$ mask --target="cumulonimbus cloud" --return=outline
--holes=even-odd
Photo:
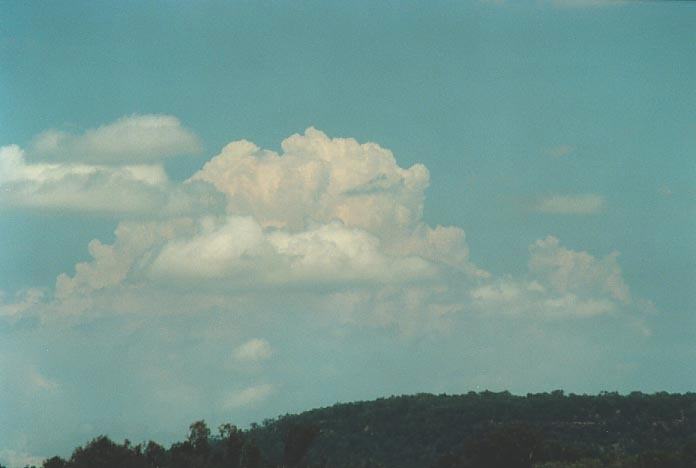
[[[93,239],[88,248],[93,259],[76,265],[74,274],[61,274],[56,282],[51,311],[70,310],[71,315],[96,311],[101,298],[109,298],[111,310],[115,293],[127,289],[132,302],[147,291],[177,295],[177,290],[226,295],[245,293],[266,295],[280,287],[316,294],[315,306],[335,311],[344,323],[362,322],[385,326],[396,323],[407,329],[431,321],[441,321],[467,310],[526,313],[536,316],[593,316],[616,312],[632,301],[614,254],[601,259],[565,248],[552,236],[531,245],[528,275],[521,277],[496,277],[471,262],[463,229],[455,226],[428,226],[423,220],[423,204],[429,180],[428,170],[419,163],[409,168],[400,168],[391,152],[374,143],[360,143],[351,138],[333,138],[311,127],[302,134],[292,135],[281,143],[282,153],[265,150],[246,140],[233,141],[182,184],[168,181],[158,165],[128,172],[128,167],[55,164],[27,164],[19,147],[4,147],[0,162],[10,168],[6,181],[38,184],[36,191],[45,190],[49,179],[59,187],[69,186],[68,179],[86,174],[119,171],[119,177],[151,186],[168,199],[179,193],[218,194],[210,204],[188,202],[186,210],[173,210],[147,219],[127,217],[119,223],[111,245]],[[596,194],[576,197],[555,196],[541,202],[541,211],[588,214],[601,208],[604,200]],[[88,192],[72,191],[75,199],[87,198]],[[35,305],[9,310],[37,309]]]

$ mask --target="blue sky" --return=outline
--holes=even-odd
[[[6,2],[0,20],[0,285],[1,461],[9,465],[68,450],[98,434],[168,442],[182,436],[188,423],[203,416],[213,424],[228,420],[239,424],[335,402],[422,391],[455,393],[486,388],[515,391],[693,390],[696,282],[696,87],[696,5],[686,2],[537,1],[529,2],[301,2],[238,3],[218,2]]]

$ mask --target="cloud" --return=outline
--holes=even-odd
[[[274,392],[274,386],[270,384],[260,384],[258,385],[252,386],[236,391],[231,392],[223,399],[222,406],[223,408],[228,410],[241,408],[253,405],[266,399]]]
[[[559,158],[567,156],[575,151],[575,147],[570,145],[560,145],[555,147],[549,148],[546,153],[555,158]]]
[[[228,196],[228,214],[252,215],[263,226],[283,227],[294,230],[304,227],[308,222],[327,223],[338,219],[347,226],[362,228],[372,232],[393,231],[418,224],[422,216],[424,192],[429,182],[429,173],[423,165],[417,164],[407,169],[398,166],[391,152],[373,143],[361,144],[351,138],[330,138],[319,130],[308,128],[303,135],[295,134],[282,142],[283,154],[261,149],[252,143],[243,140],[231,143],[203,167],[191,180],[206,180]]]
[[[30,466],[41,466],[45,458],[37,456],[21,451],[6,448],[4,449],[0,449],[0,462],[10,468],[20,468]]]
[[[615,6],[620,5],[627,2],[625,0],[542,0],[550,4],[553,6],[559,8],[583,8],[598,7]]]
[[[264,339],[255,338],[247,341],[236,348],[233,354],[235,361],[242,362],[257,362],[269,359],[272,355],[273,351],[269,342]]]
[[[0,317],[10,321],[16,320],[34,307],[42,303],[45,294],[41,289],[35,288],[28,288],[16,292],[13,299],[8,301],[4,292],[0,290]]]
[[[660,195],[664,197],[671,197],[674,193],[670,187],[665,185],[662,185],[658,190],[659,195]]]
[[[543,213],[558,214],[573,214],[578,215],[595,214],[601,212],[604,206],[605,202],[602,196],[594,194],[584,194],[582,195],[554,195],[543,199],[536,205],[536,210]]]
[[[48,130],[36,136],[30,145],[29,152],[32,158],[57,162],[79,162],[95,164],[137,164],[160,161],[164,158],[181,155],[195,154],[200,152],[201,146],[197,136],[189,130],[183,127],[175,116],[148,114],[124,117],[100,127],[87,130],[81,134],[73,134],[56,130]]]
[[[496,278],[472,289],[470,295],[474,302],[474,307],[483,312],[496,311],[500,313],[549,318],[591,317],[626,311],[629,307],[639,308],[643,306],[634,303],[628,286],[624,281],[621,269],[617,261],[618,253],[614,252],[602,258],[597,258],[585,252],[574,251],[562,246],[557,238],[550,236],[546,238],[538,240],[529,247],[528,274],[524,277],[513,278],[509,277]]]
[[[20,147],[0,149],[2,189],[23,187],[24,198],[7,199],[7,191],[0,192],[0,202],[16,207],[110,209],[118,221],[112,240],[94,239],[86,246],[90,257],[57,276],[53,290],[27,289],[0,299],[0,369],[12,378],[0,380],[0,401],[20,420],[26,412],[32,419],[0,433],[4,440],[20,431],[45,431],[44,440],[63,432],[65,447],[73,447],[75,434],[60,430],[87,424],[110,431],[98,417],[115,415],[146,426],[156,419],[162,427],[182,427],[210,411],[210,403],[256,420],[258,414],[246,410],[283,411],[270,397],[283,385],[285,405],[327,404],[326,389],[379,383],[385,394],[396,390],[387,384],[402,381],[404,375],[430,376],[414,385],[437,381],[430,363],[439,358],[448,375],[476,376],[496,365],[502,380],[535,383],[568,369],[568,379],[586,379],[567,359],[579,360],[584,366],[613,364],[596,336],[608,330],[628,341],[650,330],[642,320],[646,309],[624,281],[617,252],[602,256],[568,247],[551,235],[531,244],[524,273],[512,275],[492,273],[472,262],[465,231],[459,226],[430,226],[423,220],[423,203],[429,179],[425,166],[400,167],[389,150],[348,138],[332,138],[312,127],[283,141],[279,154],[245,141],[232,142],[187,181],[170,181],[156,163],[130,173],[124,166],[65,163],[27,163]],[[138,209],[114,212],[119,196],[141,199]],[[70,192],[73,202],[49,205],[49,197]],[[544,362],[530,375],[525,363]],[[450,389],[462,388],[459,380],[447,380]],[[404,352],[420,356],[424,358],[403,360]],[[44,453],[41,447],[29,447],[29,452]],[[155,193],[153,202],[142,193]],[[171,413],[172,403],[183,410]]]
[[[61,163],[43,163],[31,164],[26,162],[24,150],[15,145],[0,147],[0,207],[11,208],[62,210],[122,215],[159,213],[163,215],[179,214],[198,209],[212,209],[220,200],[220,195],[215,193],[213,188],[201,183],[175,184],[169,181],[162,165],[135,165],[113,166]]]
[[[53,391],[59,388],[59,384],[55,381],[50,379],[43,375],[36,369],[30,369],[28,373],[28,377],[27,382],[30,386],[38,391]]]
[[[468,310],[514,309],[538,316],[533,310],[545,311],[550,315],[602,315],[631,301],[614,253],[601,259],[562,247],[554,236],[538,241],[530,247],[529,271],[527,277],[496,277],[471,262],[463,229],[452,226],[427,226],[422,220],[424,192],[428,184],[428,169],[418,164],[406,170],[398,166],[391,152],[373,143],[359,143],[353,139],[333,138],[311,127],[301,135],[296,134],[282,142],[283,155],[264,150],[247,141],[232,142],[185,183],[164,183],[162,191],[169,194],[200,184],[224,197],[214,206],[225,206],[223,214],[203,205],[162,219],[121,221],[116,228],[114,243],[106,244],[95,238],[89,245],[91,260],[76,264],[74,274],[63,273],[57,277],[53,299],[27,307],[22,300],[4,306],[8,315],[18,315],[43,308],[53,317],[98,314],[119,309],[146,310],[155,298],[196,292],[201,305],[211,303],[202,296],[216,297],[214,303],[223,303],[243,294],[253,301],[290,289],[317,297],[309,302],[318,310],[335,310],[337,319],[345,323],[395,326],[405,333],[444,329],[453,316]],[[602,207],[603,199],[595,194],[570,197],[557,196],[541,201],[540,211],[559,213],[592,213]],[[4,160],[20,174],[25,171],[20,150],[12,146]]]
[[[536,241],[530,248],[529,270],[551,287],[555,291],[561,293],[592,293],[601,292],[610,295],[613,299],[624,302],[628,302],[630,298],[628,287],[623,279],[621,270],[617,261],[618,253],[614,252],[599,260],[586,252],[578,252],[562,247],[558,239],[549,235],[546,239]]]

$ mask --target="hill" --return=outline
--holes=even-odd
[[[118,444],[103,436],[77,448],[68,461],[55,457],[43,463],[45,468],[176,468],[255,468],[278,467],[335,468],[576,468],[587,467],[696,468],[696,394],[645,394],[636,392],[626,395],[605,392],[595,396],[555,392],[517,396],[504,392],[489,392],[448,395],[423,394],[383,398],[373,401],[347,403],[267,420],[244,431],[228,424],[219,427],[219,434],[214,436],[203,421],[192,423],[187,439],[166,449],[155,443],[133,445],[128,441]]]
[[[455,456],[471,452],[482,439],[510,429],[516,430],[515,438],[527,433],[539,439],[538,460],[573,462],[582,459],[604,460],[648,453],[678,453],[696,436],[696,394],[681,395],[662,393],[649,395],[637,392],[624,396],[614,393],[603,393],[596,396],[565,394],[561,391],[515,397],[507,392],[498,393],[486,392],[461,395],[438,395],[424,394],[386,398],[373,401],[342,404],[267,421],[249,431],[264,453],[277,460],[283,448],[282,435],[293,425],[306,425],[318,427],[320,432],[311,450],[310,459],[316,463],[325,458],[331,467],[355,467],[369,461],[377,466],[400,468],[427,468],[448,454]]]

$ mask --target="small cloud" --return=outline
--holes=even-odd
[[[198,153],[201,147],[198,137],[191,131],[183,127],[177,118],[169,115],[148,114],[127,116],[97,128],[89,129],[81,134],[75,134],[57,130],[47,130],[34,138],[29,152],[31,156],[44,160],[70,162],[84,162],[102,164],[123,164],[159,161],[167,157]]]
[[[627,2],[625,0],[542,0],[542,3],[548,3],[557,8],[584,8],[597,7],[616,6]]]
[[[0,449],[0,465],[4,466],[6,465],[11,468],[17,467],[34,466],[41,466],[45,457],[40,457],[21,451],[14,450],[7,448]]]
[[[43,375],[36,369],[30,369],[28,374],[28,378],[29,382],[34,389],[38,391],[53,391],[59,388],[59,384]]]
[[[223,403],[223,408],[228,409],[233,409],[248,406],[266,399],[271,395],[274,389],[273,385],[269,384],[259,384],[261,385],[252,386],[238,391],[232,392],[225,397]]]
[[[664,185],[658,189],[658,192],[661,196],[666,197],[671,197],[673,194],[674,193],[668,186]]]
[[[542,199],[537,205],[535,209],[540,212],[554,214],[573,214],[582,215],[599,213],[603,209],[605,202],[602,196],[594,194],[584,194],[580,195],[555,195]]]
[[[18,320],[33,307],[43,302],[44,297],[44,293],[41,289],[35,288],[31,288],[19,291],[14,295],[14,300],[8,301],[6,299],[6,294],[2,291],[0,291],[0,317],[12,321]]]
[[[257,362],[269,359],[272,355],[273,351],[268,341],[262,339],[254,338],[244,343],[235,349],[233,356],[236,362]]]
[[[47,209],[61,211],[66,210],[108,214],[144,214],[148,213],[179,214],[200,209],[209,209],[222,202],[222,196],[207,184],[198,183],[174,184],[170,182],[161,164],[127,165],[120,166],[103,164],[97,165],[65,162],[53,163],[27,163],[26,152],[16,145],[0,147],[0,209],[5,208]]]
[[[575,151],[576,147],[569,145],[560,145],[548,149],[546,152],[549,155],[555,158],[559,158],[564,157],[570,154]]]

